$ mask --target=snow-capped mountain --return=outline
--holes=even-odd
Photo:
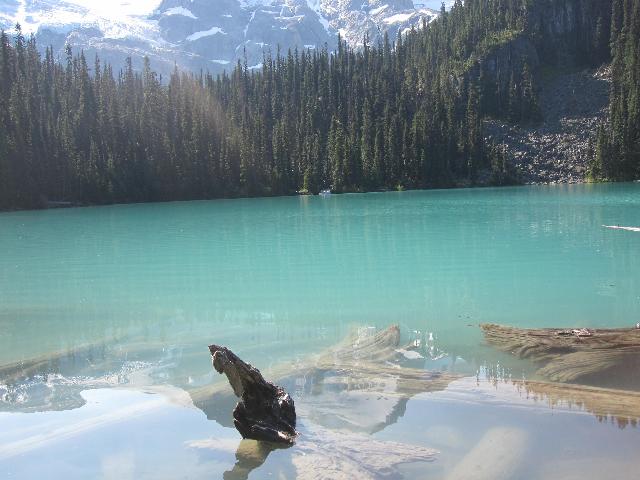
[[[36,34],[40,47],[51,45],[61,54],[67,42],[76,50],[83,49],[90,60],[96,52],[103,59],[119,67],[127,56],[131,56],[138,67],[144,56],[149,56],[155,69],[166,74],[175,64],[184,69],[218,71],[230,67],[246,56],[249,67],[259,67],[267,50],[274,54],[279,46],[284,54],[290,48],[336,48],[338,33],[351,45],[357,47],[367,35],[370,43],[379,42],[386,31],[392,40],[401,32],[435,18],[441,1],[423,0],[416,4],[411,0],[38,0],[0,0],[0,27],[11,31],[16,22],[20,23],[24,32]]]

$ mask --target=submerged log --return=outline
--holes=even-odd
[[[297,447],[301,451],[291,459],[295,470],[295,478],[299,480],[376,480],[384,478],[402,478],[398,467],[403,464],[433,462],[439,452],[433,449],[411,444],[380,440],[367,436],[341,431],[329,430],[318,427],[314,427],[305,433],[304,439]]]
[[[485,433],[479,441],[453,469],[446,478],[450,480],[486,480],[518,478],[518,471],[521,467],[526,454],[529,441],[528,435],[525,430],[512,427],[493,427]]]
[[[300,416],[326,428],[345,430],[355,433],[375,433],[398,421],[405,414],[407,402],[416,394],[443,390],[460,375],[407,367],[407,359],[400,348],[400,328],[396,325],[392,325],[375,333],[368,329],[355,332],[337,345],[284,370],[276,376],[278,383],[296,392]]]
[[[631,369],[636,369],[640,362],[640,329],[635,328],[613,329],[523,329],[492,324],[483,324],[481,327],[487,342],[500,350],[510,353],[520,358],[529,359],[541,365],[537,373],[541,376],[557,382],[567,382],[586,381],[601,378],[603,374],[613,372],[619,373]]]
[[[397,358],[398,354],[396,350],[399,346],[400,338],[400,330],[398,325],[393,325],[372,335],[371,334],[361,333],[347,338],[334,347],[327,350],[318,356],[315,363],[316,366],[325,365],[338,366],[356,365],[387,362]]]
[[[295,428],[296,422],[296,413],[293,399],[280,387],[266,381],[259,370],[244,362],[231,351],[225,347],[210,344],[209,349],[211,353],[213,366],[218,373],[225,374],[236,396],[240,398],[233,412],[234,422],[235,427],[245,439],[262,440],[292,445],[297,435]]]

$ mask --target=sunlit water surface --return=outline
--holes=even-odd
[[[222,380],[211,371],[208,343],[223,344],[266,372],[299,363],[355,332],[376,331],[394,323],[400,326],[404,343],[418,341],[424,358],[410,366],[467,376],[441,392],[421,393],[403,401],[381,425],[358,432],[375,439],[439,449],[435,462],[402,464],[391,472],[369,472],[371,478],[448,478],[478,447],[500,438],[510,448],[479,450],[488,464],[504,462],[503,478],[637,478],[640,433],[632,420],[598,419],[580,409],[553,408],[543,400],[533,401],[510,385],[510,379],[533,378],[535,367],[484,346],[478,323],[489,322],[519,326],[624,327],[640,322],[640,232],[606,229],[603,225],[640,226],[640,184],[532,187],[258,199],[123,206],[0,214],[0,377],[0,476],[11,478],[222,478],[290,478],[304,476],[298,461],[306,451],[305,444],[248,461],[242,451],[249,449],[231,425],[193,406],[189,392]],[[313,437],[313,418],[300,418],[300,432]]]

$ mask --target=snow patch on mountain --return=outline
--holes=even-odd
[[[172,15],[180,15],[194,19],[198,18],[189,10],[183,7],[172,7],[163,12],[163,15],[171,16]]]
[[[451,8],[455,2],[455,0],[414,0],[414,6],[417,8],[427,8],[439,11],[441,7],[442,3],[444,3],[447,10]]]
[[[239,0],[240,6],[243,8],[254,8],[258,6],[268,6],[273,4],[275,0]]]
[[[219,34],[226,35],[226,33],[219,27],[212,27],[211,29],[204,31],[200,31],[193,34],[187,37],[186,40],[191,42],[198,40],[202,38]]]
[[[391,24],[405,22],[411,18],[413,14],[414,13],[403,13],[399,14],[396,14],[391,16],[384,19],[384,23]]]
[[[369,10],[369,14],[372,15],[376,15],[382,12],[388,8],[390,6],[386,4],[379,7]]]

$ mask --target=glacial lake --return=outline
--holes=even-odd
[[[0,214],[0,478],[33,479],[253,478],[402,478],[635,479],[640,468],[638,419],[598,416],[572,398],[551,399],[522,387],[521,380],[537,381],[536,366],[485,345],[479,323],[496,323],[521,327],[631,327],[640,321],[640,232],[610,229],[602,225],[640,227],[640,183],[399,192],[112,206]],[[232,425],[230,399],[198,403],[209,388],[222,390],[227,381],[212,370],[208,344],[225,345],[276,382],[280,377],[298,405],[299,443],[290,449],[271,449],[241,438]],[[398,396],[388,374],[383,388],[356,382],[344,371],[319,386],[303,375],[287,379],[285,374],[350,337],[374,335],[392,325],[399,327],[406,362],[388,367],[440,372],[448,380],[436,388]],[[368,448],[398,448],[398,444],[437,451],[432,460],[410,459],[388,467],[374,462]],[[640,371],[635,376],[613,384],[627,390],[640,390]],[[485,468],[489,477],[470,477]]]

